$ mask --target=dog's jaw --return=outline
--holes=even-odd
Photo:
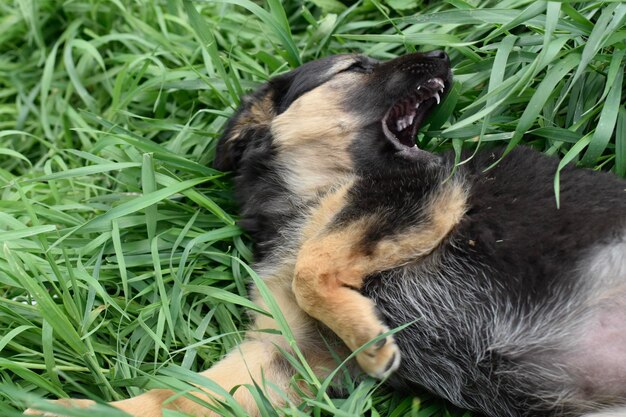
[[[381,121],[384,134],[402,157],[413,158],[420,156],[422,152],[415,143],[415,135],[426,117],[429,115],[433,108],[440,104],[442,98],[447,92],[450,83],[438,77],[433,77],[415,87],[406,95],[396,102],[389,109]]]

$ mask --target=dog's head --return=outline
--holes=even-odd
[[[338,55],[308,63],[295,70],[274,78],[243,99],[241,106],[230,120],[217,148],[215,167],[221,170],[241,171],[268,161],[289,171],[289,182],[300,188],[296,192],[306,193],[332,183],[334,176],[359,169],[383,168],[388,165],[432,161],[434,157],[415,146],[415,136],[422,122],[449,90],[452,79],[448,57],[445,53],[437,51],[423,54],[416,53],[383,62],[360,55]]]

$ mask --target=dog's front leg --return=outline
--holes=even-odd
[[[306,387],[298,385],[298,390],[294,389],[292,378],[296,372],[288,363],[280,349],[289,352],[291,348],[288,342],[282,335],[267,332],[267,329],[279,330],[274,318],[259,314],[254,314],[253,323],[244,341],[214,366],[200,374],[214,382],[228,392],[238,386],[255,383],[262,388],[267,399],[275,406],[283,405],[286,397],[297,404],[301,395],[296,392],[306,391]],[[293,264],[274,276],[267,278],[265,282],[288,323],[300,349],[316,375],[322,378],[338,364],[320,336],[318,326],[297,304],[291,289]],[[135,397],[110,404],[136,417],[161,417],[164,409],[177,410],[192,416],[201,417],[218,416],[201,403],[205,402],[212,403],[215,398],[220,399],[219,395],[207,391],[199,390],[192,394],[203,400],[197,402],[192,399],[179,396],[174,398],[175,392],[165,389],[156,389]],[[250,416],[259,416],[259,411],[255,401],[247,388],[242,386],[237,388],[233,396]],[[62,405],[70,407],[88,408],[94,403],[89,400],[62,399],[57,401]],[[253,302],[265,309],[263,301],[258,295],[253,295]],[[42,415],[39,411],[28,409],[26,415]],[[340,346],[336,346],[338,355],[343,356],[347,354]]]
[[[303,310],[329,327],[354,351],[387,331],[387,326],[381,321],[374,302],[360,294],[364,278],[372,274],[401,266],[410,262],[417,262],[429,255],[441,244],[465,213],[465,192],[463,188],[454,184],[445,187],[428,202],[423,211],[423,220],[398,232],[383,234],[377,232],[377,226],[384,221],[384,216],[399,216],[394,212],[364,213],[360,216],[352,216],[350,221],[337,221],[342,212],[350,211],[350,204],[355,204],[347,198],[352,184],[347,184],[335,192],[327,196],[311,216],[311,220],[304,230],[303,241],[298,254],[292,288],[298,303]],[[393,336],[389,335],[363,349],[356,355],[357,361],[364,371],[375,377],[383,378],[397,368],[400,358]]]
[[[298,259],[293,285],[293,290],[299,304],[306,312],[326,325],[338,335],[353,352],[390,329],[380,320],[375,304],[372,300],[360,294],[359,290],[364,279],[373,268],[362,258],[353,255],[350,249],[341,249],[346,244],[330,238],[308,241],[303,245]],[[395,370],[399,364],[401,354],[395,344],[393,336],[389,335],[357,353],[356,359],[363,370],[374,377],[383,378]]]
[[[246,340],[211,368],[200,374],[211,380],[225,390],[229,391],[239,385],[251,384],[256,383],[262,387],[264,381],[269,381],[283,392],[290,392],[289,384],[292,375],[287,370],[276,346],[271,340]],[[191,394],[202,400],[197,402],[192,399],[181,396],[170,400],[176,393],[166,389],[154,389],[146,392],[136,397],[111,403],[111,405],[122,410],[135,417],[161,417],[164,409],[176,410],[197,417],[216,417],[220,415],[214,413],[201,403],[212,403],[221,397],[204,389],[199,389]],[[254,400],[247,387],[239,387],[232,396],[244,408],[249,415],[256,415],[258,411]],[[89,400],[62,399],[57,401],[62,405],[70,407],[87,408],[94,403]],[[267,389],[265,394],[271,402],[277,405],[281,403],[281,397],[271,389]],[[41,413],[34,410],[27,410],[26,415],[36,415]]]

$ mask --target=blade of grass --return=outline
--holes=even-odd
[[[586,152],[581,161],[582,165],[592,166],[600,157],[606,148],[614,131],[615,126],[620,108],[623,108],[622,91],[622,84],[625,67],[623,65],[618,72],[615,79],[610,87],[608,94],[601,111],[599,120]]]

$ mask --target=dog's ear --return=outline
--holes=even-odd
[[[266,138],[271,140],[270,128],[273,119],[285,110],[299,97],[328,79],[327,69],[332,63],[332,57],[306,64],[292,71],[273,78],[250,95],[244,97],[239,108],[229,121],[223,134],[218,143],[213,167],[222,171],[235,171],[245,153],[253,149],[258,151],[260,147],[267,148]]]
[[[239,163],[248,148],[257,144],[260,139],[267,136],[273,119],[276,115],[275,104],[271,85],[267,83],[250,95],[243,97],[240,107],[229,120],[225,130],[217,145],[213,167],[222,171],[236,171]]]
[[[213,163],[213,168],[222,171],[235,171],[236,168],[245,148],[245,140],[242,128],[238,122],[244,109],[239,109],[229,120],[225,130],[218,142],[216,147],[215,156]]]

